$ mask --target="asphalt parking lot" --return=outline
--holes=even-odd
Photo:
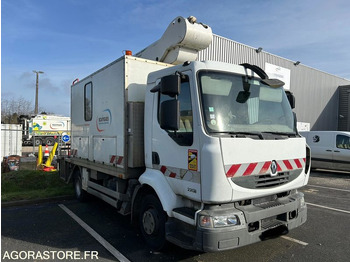
[[[2,208],[1,247],[1,257],[3,261],[10,261],[15,260],[11,255],[17,256],[16,260],[24,258],[34,261],[42,256],[42,260],[57,261],[73,261],[77,260],[96,261],[218,261],[338,261],[348,261],[350,256],[350,173],[337,173],[326,171],[312,172],[308,185],[301,190],[305,195],[305,199],[308,205],[308,220],[303,226],[292,231],[288,235],[232,250],[218,253],[203,253],[185,250],[171,244],[163,252],[152,252],[144,243],[137,229],[129,223],[129,217],[123,217],[107,204],[97,199],[84,203],[73,200],[61,202]]]

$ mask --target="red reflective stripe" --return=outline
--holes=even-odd
[[[164,166],[162,166],[160,170],[164,175],[165,173],[167,168]]]
[[[122,163],[123,157],[119,157],[117,163],[119,165]]]
[[[174,178],[176,177],[176,173],[174,173],[172,172],[169,176],[169,177]]]
[[[231,167],[226,174],[227,177],[233,177],[241,166],[241,164],[235,164],[237,165],[232,165]]]
[[[303,158],[304,163],[306,163],[306,158]]]
[[[302,168],[302,164],[300,163],[299,159],[294,159],[294,161],[298,168]]]
[[[293,168],[290,162],[288,161],[290,160],[283,160],[283,162],[287,168],[288,170],[292,170]]]
[[[270,167],[271,163],[271,161],[266,161],[268,162],[265,162],[263,166],[259,172],[259,174],[263,174],[267,172],[267,171]]]
[[[257,165],[259,163],[253,163],[249,164],[249,165],[243,174],[243,176],[247,176],[251,174],[252,174],[252,173]]]
[[[113,155],[110,160],[110,163],[114,163],[116,157],[117,156]]]

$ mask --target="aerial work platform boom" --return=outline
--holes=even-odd
[[[212,31],[210,27],[202,23],[197,23],[195,17],[191,16],[186,19],[180,16],[172,21],[160,39],[136,54],[137,57],[139,57],[176,65],[176,64],[180,64],[186,61],[195,61],[197,57],[198,52],[208,47],[212,41]]]

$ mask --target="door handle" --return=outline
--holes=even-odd
[[[325,150],[328,152],[332,152],[332,150]]]
[[[334,152],[340,153],[340,151],[338,150],[334,150]]]

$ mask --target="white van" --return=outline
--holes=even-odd
[[[307,132],[300,132],[300,134],[306,138],[307,144],[311,147],[312,168],[320,168],[336,170],[345,171],[350,171],[350,132],[336,131],[309,131]]]

